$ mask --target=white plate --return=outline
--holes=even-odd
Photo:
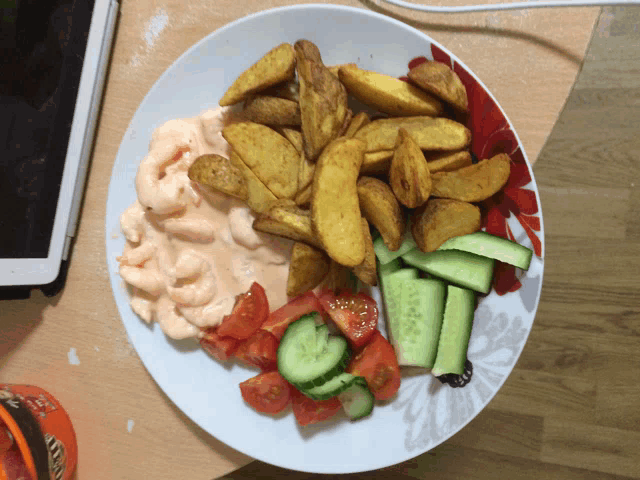
[[[167,396],[198,425],[226,444],[254,458],[289,469],[321,473],[348,473],[382,468],[415,457],[448,439],[478,414],[503,384],[516,362],[531,329],[540,294],[543,270],[544,238],[537,189],[521,145],[508,120],[481,83],[458,60],[424,34],[396,20],[362,9],[329,5],[306,5],[275,9],[248,16],[219,29],[188,50],[159,79],[141,103],[124,136],[113,169],[107,204],[106,229],[107,262],[113,293],[128,336],[148,371]],[[521,279],[522,287],[503,296],[493,292],[482,300],[476,312],[469,350],[475,373],[466,388],[453,389],[427,374],[404,379],[396,400],[375,408],[371,418],[351,424],[345,418],[302,429],[297,426],[292,413],[278,418],[257,414],[243,402],[237,385],[257,372],[237,366],[226,368],[198,348],[193,340],[178,342],[167,339],[157,325],[150,328],[131,311],[126,290],[119,276],[116,258],[122,251],[125,239],[119,234],[119,216],[135,199],[134,179],[139,162],[145,156],[153,129],[170,119],[195,116],[217,105],[218,99],[237,76],[272,47],[282,42],[293,42],[303,37],[317,44],[327,65],[356,61],[361,67],[396,76],[406,75],[409,60],[421,56],[452,62],[468,86],[473,121],[474,151],[479,155],[506,149],[520,166],[506,190],[522,209],[517,217],[506,210],[493,209],[491,231],[506,232],[528,247],[537,239],[538,247],[529,270]],[[522,225],[537,227],[528,237]]]

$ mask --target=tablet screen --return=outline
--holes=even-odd
[[[0,62],[2,66],[0,70],[0,258],[44,258],[48,256],[67,148],[85,53],[94,0],[0,0]]]

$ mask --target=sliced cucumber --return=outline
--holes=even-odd
[[[277,360],[278,370],[285,379],[301,390],[321,385],[343,371],[347,364],[349,353],[347,342],[342,336],[328,336],[326,344],[317,338],[324,336],[322,327],[317,327],[313,315],[305,315],[288,326],[280,342],[277,354]],[[321,328],[320,335],[317,328]]]
[[[316,346],[318,352],[324,351],[327,347],[328,342],[329,338],[329,327],[325,324],[316,327],[316,337],[317,341]]]
[[[386,264],[382,264],[378,261],[378,270],[377,268],[379,278],[381,279],[390,274],[401,269],[401,264],[400,260],[396,259]]]
[[[463,374],[474,315],[475,305],[475,293],[469,290],[450,285],[447,289],[447,296],[442,327],[438,344],[438,349],[432,373],[435,376],[451,373],[458,374]]]
[[[301,390],[304,394],[315,400],[326,400],[336,396],[348,389],[359,377],[354,376],[348,373],[342,373],[337,375],[323,384],[309,389]]]
[[[530,262],[533,254],[532,250],[517,243],[507,239],[490,234],[486,232],[477,232],[452,238],[448,240],[440,246],[438,250],[459,250],[490,258],[492,258],[525,270],[529,268]]]
[[[490,292],[495,260],[493,259],[458,250],[448,250],[425,253],[415,249],[403,255],[402,259],[408,263],[433,275],[445,279],[454,284],[480,292],[485,293]]]
[[[388,318],[388,323],[392,341],[399,365],[415,366],[431,368],[435,361],[445,305],[446,287],[444,282],[434,279],[415,279],[397,282],[396,287],[399,294],[399,307],[396,315]]]
[[[393,328],[395,324],[394,321],[399,315],[399,309],[401,304],[400,297],[402,286],[402,282],[409,280],[414,280],[419,277],[419,273],[417,269],[413,268],[407,268],[394,271],[389,274],[380,273],[380,283],[382,291],[386,317],[387,330],[390,342],[394,345],[394,333]]]
[[[377,238],[373,243],[376,256],[381,265],[384,265],[398,258],[405,253],[417,247],[417,246],[410,231],[405,234],[404,239],[400,247],[395,251],[390,251],[381,237]]]
[[[374,406],[374,396],[370,391],[364,378],[362,377],[355,377],[353,384],[342,393],[339,394],[338,397],[346,413],[351,420],[358,420],[371,414]]]

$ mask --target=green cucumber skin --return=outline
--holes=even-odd
[[[396,318],[390,318],[389,323],[393,332],[392,341],[400,365],[430,368],[434,365],[443,318],[446,293],[447,289],[444,282],[432,278],[400,281],[400,306],[399,313]]]
[[[356,377],[348,373],[340,373],[330,380],[319,386],[302,390],[301,391],[302,393],[311,398],[318,401],[327,400],[340,394],[350,388],[358,377]]]
[[[488,293],[491,289],[495,260],[493,259],[470,253],[456,250],[449,250],[426,253],[416,249],[405,254],[401,257],[405,262],[430,274],[460,286],[483,293]]]
[[[475,310],[475,295],[473,291],[457,287],[453,285],[448,285],[443,324],[441,330],[436,358],[432,370],[434,377],[449,373],[463,374]]]
[[[380,280],[386,319],[387,331],[392,342],[393,334],[391,327],[390,320],[398,315],[398,309],[400,305],[399,300],[398,282],[406,280],[416,279],[420,276],[418,270],[413,268],[398,269],[387,275],[381,275]]]
[[[417,247],[417,245],[410,232],[405,235],[404,239],[400,247],[395,251],[390,251],[384,242],[381,236],[374,241],[374,251],[378,260],[381,265],[385,265],[398,258],[405,253],[412,250]]]
[[[533,254],[532,250],[517,243],[507,239],[481,231],[457,237],[448,240],[437,249],[441,251],[450,250],[460,250],[494,259],[514,266],[526,270],[529,268]]]
[[[349,417],[352,422],[369,416],[373,411],[375,399],[368,386],[364,377],[356,377],[355,381],[346,391],[337,396],[343,405],[345,412]],[[360,405],[357,405],[358,400],[360,400]],[[353,396],[357,396],[355,400],[353,400]]]

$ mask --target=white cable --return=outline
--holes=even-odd
[[[454,13],[473,12],[539,8],[554,7],[573,7],[606,6],[636,5],[640,4],[640,0],[570,0],[517,2],[512,3],[456,6],[444,6],[420,5],[402,0],[376,0],[379,2],[387,3],[413,10],[434,13]]]

